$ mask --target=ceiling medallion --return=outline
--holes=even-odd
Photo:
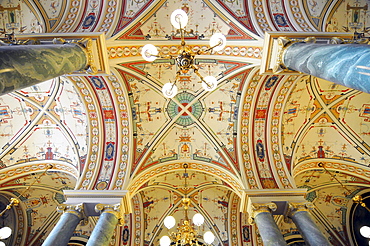
[[[141,53],[143,58],[147,61],[153,61],[158,58],[169,59],[173,59],[178,69],[174,83],[167,83],[163,85],[162,90],[163,95],[168,98],[173,98],[177,93],[178,89],[176,83],[181,75],[182,74],[186,74],[189,70],[193,69],[194,73],[201,79],[203,89],[207,91],[213,91],[217,86],[217,79],[212,76],[208,76],[204,77],[198,72],[199,68],[194,64],[195,56],[204,54],[222,50],[226,45],[226,38],[223,34],[219,33],[214,33],[210,39],[210,48],[206,49],[200,49],[194,53],[185,43],[184,35],[186,31],[183,28],[187,25],[188,19],[187,13],[179,8],[172,13],[171,18],[171,23],[175,28],[179,30],[181,38],[181,47],[178,53],[177,57],[170,55],[166,55],[160,54],[155,46],[151,44],[146,44],[142,49]]]
[[[199,119],[201,115],[203,112],[203,108],[201,102],[198,100],[194,101],[195,97],[194,95],[187,92],[178,93],[176,97],[177,101],[183,106],[181,106],[173,100],[171,100],[168,104],[167,108],[167,112],[170,118],[172,119],[176,117],[180,112],[181,114],[176,120],[177,125],[185,126],[183,127],[188,126],[194,123],[194,118]],[[183,110],[182,112],[183,108],[187,108],[184,111]],[[190,104],[191,102],[191,106],[187,106]]]

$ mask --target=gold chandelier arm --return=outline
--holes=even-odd
[[[192,69],[195,71],[193,72],[197,74],[197,75],[201,80],[201,82],[204,82],[209,88],[211,85],[205,81],[203,76],[199,73],[198,68],[196,66],[192,65]]]
[[[185,45],[185,41],[184,34],[185,30],[181,27],[181,20],[179,23],[180,27],[179,31],[180,29],[181,44],[181,46],[184,47]]]
[[[222,43],[220,40],[219,43],[211,47],[204,50],[201,49],[196,52],[198,56],[199,55],[205,54],[212,50],[216,47],[222,45]]]

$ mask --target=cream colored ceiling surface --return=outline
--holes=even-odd
[[[11,245],[40,245],[60,217],[55,210],[56,205],[64,202],[62,189],[112,190],[121,189],[130,191],[133,213],[125,216],[123,226],[117,228],[110,245],[158,245],[160,237],[168,233],[162,224],[165,216],[173,214],[179,222],[184,217],[180,199],[187,195],[191,200],[190,215],[200,211],[207,220],[199,231],[211,230],[216,236],[215,245],[263,245],[257,229],[240,210],[244,190],[308,188],[306,199],[314,204],[313,216],[333,245],[361,245],[354,232],[357,211],[351,199],[356,193],[368,198],[369,176],[369,95],[308,76],[260,75],[264,31],[308,32],[317,31],[367,31],[365,2],[307,1],[299,2],[292,0],[279,1],[137,0],[127,1],[105,0],[41,0],[17,1],[0,1],[0,27],[7,33],[12,25],[16,32],[51,32],[55,33],[74,32],[105,32],[108,54],[112,72],[110,76],[61,77],[29,88],[0,97],[1,193],[0,205],[4,207],[10,198],[21,195],[21,206],[12,209],[3,222],[12,226],[18,233],[7,241]],[[211,33],[220,32],[227,36],[228,43],[224,50],[208,55],[197,56],[195,62],[203,76],[212,75],[217,77],[219,84],[214,92],[204,92],[197,77],[193,72],[180,75],[178,96],[170,100],[162,96],[161,86],[177,77],[173,60],[161,59],[150,63],[143,60],[140,54],[142,45],[153,43],[162,53],[175,56],[180,48],[180,36],[169,23],[170,12],[181,7],[188,13],[190,19],[185,41],[194,52],[207,46]],[[277,216],[276,221],[290,245],[302,245],[302,238],[294,225]],[[91,218],[89,224],[77,228],[69,245],[85,245],[97,218]],[[48,165],[55,165],[29,191],[23,192]],[[184,163],[188,164],[188,187],[184,188]],[[330,173],[346,185],[347,189],[341,188]],[[320,162],[325,163],[329,173],[317,167]]]

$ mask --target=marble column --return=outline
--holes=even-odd
[[[272,213],[271,215],[271,210],[275,211],[277,207],[275,203],[269,203],[263,204],[253,203],[253,213],[252,217],[255,224],[256,224],[263,242],[263,246],[286,246],[287,244],[280,230],[276,224],[274,220]]]
[[[44,81],[66,74],[85,69],[88,63],[88,54],[81,44],[74,43],[68,43],[64,44],[52,44],[30,45],[22,45],[0,46],[0,96],[10,92],[37,84]]]
[[[295,42],[285,48],[281,58],[284,66],[289,69],[318,77],[341,85],[368,93],[370,93],[370,46],[365,44],[323,44],[299,42]]]
[[[68,244],[71,237],[75,229],[80,222],[84,218],[83,209],[83,204],[73,205],[62,204],[57,207],[58,212],[63,212],[58,222],[46,239],[42,245],[43,246],[65,246]]]
[[[312,246],[329,246],[331,245],[327,239],[322,233],[314,222],[308,210],[313,208],[312,203],[289,203],[289,210],[288,217],[291,218],[297,227],[304,240],[307,245]]]
[[[102,212],[97,223],[86,245],[87,246],[97,246],[108,245],[113,235],[115,229],[119,221],[120,215],[120,204],[113,205],[103,204],[97,204],[94,210]]]

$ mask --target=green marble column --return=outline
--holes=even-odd
[[[53,78],[76,71],[85,69],[88,62],[88,57],[86,51],[79,44],[73,43],[69,43],[65,44],[30,45],[20,45],[0,46],[0,96],[16,90],[28,87]]]
[[[73,205],[69,205],[63,204],[58,207],[58,211],[63,213],[60,218],[58,222],[46,239],[42,245],[43,246],[65,246],[68,244],[71,237],[75,229],[80,222],[83,217],[83,204]]]
[[[109,243],[112,238],[115,229],[118,223],[119,219],[119,205],[97,204],[95,210],[97,211],[101,211],[101,214],[97,223],[86,245],[87,246],[98,246],[109,245]]]

